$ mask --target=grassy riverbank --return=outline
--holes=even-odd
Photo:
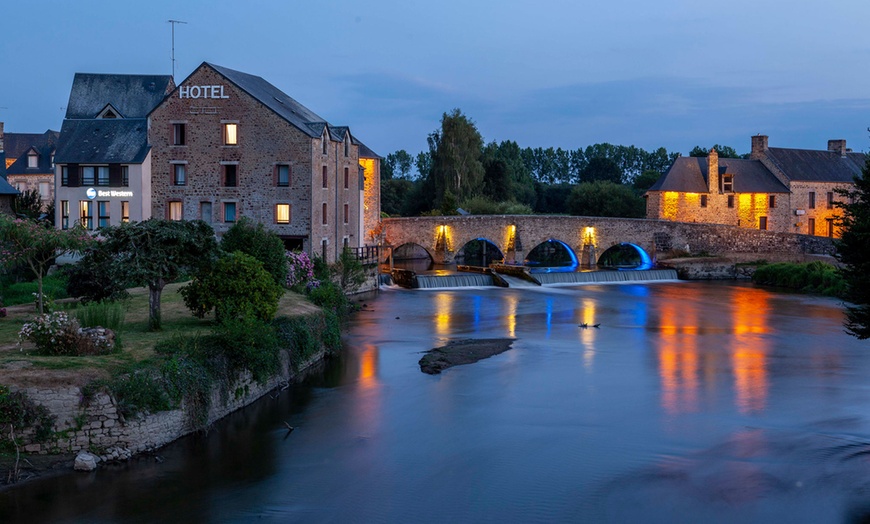
[[[203,319],[195,318],[185,306],[181,295],[176,291],[185,284],[170,284],[164,290],[161,303],[163,326],[162,331],[152,332],[148,330],[148,288],[131,289],[131,298],[125,304],[126,315],[123,323],[117,333],[122,345],[121,350],[102,356],[42,356],[28,354],[28,345],[21,351],[18,346],[18,333],[24,323],[36,316],[33,303],[7,307],[7,317],[0,319],[0,383],[22,387],[52,387],[69,385],[82,386],[97,378],[107,378],[116,370],[126,366],[151,359],[155,356],[154,347],[160,342],[181,335],[190,335],[209,332],[214,324],[210,314]],[[301,295],[288,291],[281,298],[277,315],[289,317],[318,314],[321,309]],[[74,314],[75,301],[59,301],[57,309],[68,309]]]

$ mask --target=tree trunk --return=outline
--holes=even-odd
[[[39,316],[44,314],[44,303],[43,286],[43,282],[42,275],[38,273],[37,277],[38,287],[38,295],[37,299]]]
[[[161,281],[155,284],[149,285],[149,331],[157,331],[161,330],[161,318],[160,301],[162,290],[165,284]]]

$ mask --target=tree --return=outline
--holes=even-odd
[[[632,184],[635,189],[641,193],[645,192],[661,177],[662,173],[654,170],[647,170],[642,173],[633,180]]]
[[[609,181],[617,184],[621,183],[623,174],[619,166],[615,161],[608,158],[600,157],[589,158],[588,162],[581,174],[581,182]]]
[[[161,326],[160,305],[161,294],[165,285],[176,280],[183,275],[195,273],[201,268],[211,265],[219,250],[211,226],[202,221],[177,221],[162,219],[150,219],[136,223],[128,223],[104,228],[99,232],[103,239],[99,247],[114,255],[112,267],[113,278],[149,288],[149,330],[159,330]]]
[[[62,254],[80,252],[90,244],[91,239],[83,229],[58,230],[32,220],[14,219],[0,212],[0,266],[8,267],[21,263],[27,266],[36,278],[38,289],[37,303],[40,315],[44,313],[43,278],[57,257]]]
[[[261,262],[264,268],[278,285],[283,285],[287,276],[287,267],[285,255],[285,248],[283,242],[275,232],[269,230],[261,223],[255,223],[247,217],[241,217],[223,236],[221,242],[221,248],[226,252],[230,253],[240,251],[252,256]]]
[[[36,221],[42,219],[45,215],[39,191],[35,189],[19,193],[13,200],[12,205],[13,212],[17,217]]]
[[[398,216],[403,215],[407,203],[414,188],[414,182],[406,179],[392,178],[381,183],[381,211],[392,216]]]
[[[448,189],[455,199],[460,200],[479,194],[483,185],[484,170],[481,160],[483,140],[474,123],[457,108],[450,113],[443,113],[440,130],[429,135],[430,150],[432,154],[432,167],[431,171],[435,184],[436,207],[443,207],[442,200]]]
[[[735,149],[729,146],[714,144],[712,148],[716,150],[719,158],[733,158],[737,159],[744,158],[748,158],[748,155],[741,155],[737,153]],[[707,157],[709,153],[710,149],[705,149],[700,146],[695,146],[689,153],[689,157]]]
[[[512,182],[508,167],[506,162],[500,159],[493,159],[485,162],[485,167],[483,189],[483,194],[494,202],[501,202],[509,200],[512,195]]]
[[[639,196],[628,186],[607,181],[597,181],[589,183],[581,183],[574,187],[568,197],[566,205],[570,214],[582,216],[591,216],[641,218],[645,215],[645,204],[643,198]]]
[[[847,315],[845,326],[848,333],[862,340],[870,337],[870,159],[869,158],[860,177],[855,177],[855,189],[839,192],[847,197],[846,201],[837,204],[843,211],[840,221],[842,236],[836,243],[838,259],[845,265],[844,274],[847,284],[846,298],[852,305],[846,305]]]

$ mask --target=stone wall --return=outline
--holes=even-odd
[[[25,452],[38,454],[61,453],[74,453],[80,451],[91,451],[105,460],[129,457],[133,454],[157,448],[197,430],[183,406],[176,410],[140,415],[126,420],[119,411],[114,399],[107,392],[98,392],[86,401],[79,387],[47,388],[12,388],[13,391],[22,391],[35,403],[45,406],[56,419],[55,430],[60,435],[56,440],[40,443],[32,442],[33,430],[23,433]],[[294,379],[287,354],[282,352],[281,372],[262,384],[253,381],[248,373],[236,380],[225,396],[217,387],[213,391],[208,419],[211,423],[255,401],[271,390]],[[309,366],[322,359],[325,353],[320,351],[304,367]]]

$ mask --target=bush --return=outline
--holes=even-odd
[[[461,202],[459,207],[475,215],[529,215],[534,213],[530,206],[512,201],[508,201],[496,202],[482,196],[475,196]]]
[[[36,344],[36,353],[44,355],[77,355],[81,336],[79,332],[79,324],[77,320],[69,317],[66,312],[56,312],[37,316],[33,321],[24,324],[19,333],[19,347],[25,340]]]
[[[319,286],[311,289],[308,296],[311,301],[325,310],[336,314],[341,318],[345,318],[354,308],[341,288],[330,280],[326,280],[321,282]]]
[[[76,309],[76,316],[79,322],[82,327],[104,327],[117,331],[123,322],[125,317],[125,310],[124,305],[118,302],[107,302],[91,303],[81,308]]]
[[[62,272],[68,279],[66,290],[68,296],[80,298],[81,303],[86,304],[90,302],[115,301],[128,298],[127,283],[113,276],[115,273],[112,269],[112,255],[104,250],[97,248],[90,248],[76,264],[63,267]]]
[[[23,392],[11,392],[7,386],[0,385],[0,430],[0,451],[9,451],[15,448],[15,443],[8,439],[8,430],[10,425],[19,431],[28,428],[35,428],[34,441],[41,442],[46,440],[53,435],[54,418],[45,406],[39,405],[28,399]]]
[[[35,294],[38,293],[38,285],[36,281],[15,283],[8,286],[3,290],[3,300],[6,306],[17,305],[33,302]],[[67,275],[60,273],[55,273],[43,278],[43,292],[45,296],[54,300],[67,297]]]
[[[315,280],[314,269],[314,263],[304,251],[301,252],[287,251],[285,257],[287,268],[287,277],[285,283],[287,287],[297,292],[302,292],[307,288],[308,284]]]
[[[215,318],[219,323],[236,319],[255,318],[265,321],[271,320],[278,308],[278,302],[283,292],[282,288],[274,282],[258,260],[242,252],[236,252],[219,258],[213,267],[196,276],[192,282],[180,290],[185,303],[195,316],[202,318],[211,311],[215,310]]]
[[[241,217],[223,236],[221,242],[221,248],[228,253],[239,251],[254,257],[262,263],[264,268],[272,277],[276,284],[283,285],[287,277],[287,265],[285,259],[285,250],[283,242],[274,232],[267,230],[262,223],[254,223],[246,217]]]
[[[757,284],[784,287],[807,293],[815,293],[830,296],[842,297],[846,290],[846,283],[839,269],[831,265],[818,261],[803,264],[787,263],[779,263],[762,265],[757,268],[752,278],[753,282]]]

